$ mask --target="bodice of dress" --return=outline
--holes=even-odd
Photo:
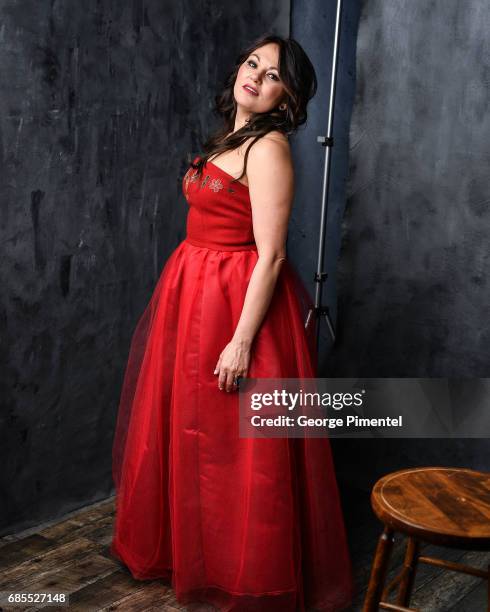
[[[196,246],[219,250],[257,250],[254,238],[249,191],[247,186],[239,182],[232,183],[233,177],[210,161],[204,167],[202,176],[198,177],[197,170],[191,166],[183,178],[182,189],[189,206],[186,229],[187,233],[186,240]],[[200,158],[196,156],[194,163]]]

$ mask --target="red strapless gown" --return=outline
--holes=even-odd
[[[113,448],[113,474],[116,487],[116,514],[111,552],[126,565],[135,579],[164,579],[174,588],[177,599],[183,604],[196,601],[212,603],[220,610],[244,612],[302,611],[308,606],[323,611],[342,610],[350,601],[352,588],[350,560],[328,438],[239,438],[238,430],[238,393],[218,390],[218,378],[213,372],[220,353],[231,338],[240,315],[248,283],[258,256],[254,241],[248,188],[242,183],[229,184],[233,177],[209,161],[200,180],[191,166],[183,179],[183,191],[188,202],[187,235],[166,262],[152,297],[135,330],[123,384]],[[314,334],[305,333],[304,318],[310,298],[297,273],[288,261],[283,264],[268,312],[254,340],[247,378],[316,377],[316,352]]]

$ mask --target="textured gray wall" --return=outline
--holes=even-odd
[[[350,133],[350,170],[338,278],[339,306],[339,344],[331,354],[328,370],[332,376],[437,376],[484,377],[490,375],[490,285],[486,276],[490,265],[489,142],[490,6],[485,0],[462,3],[455,0],[424,1],[370,0],[363,4],[357,47],[357,89]]]
[[[186,168],[186,152],[199,150],[199,142],[211,126],[213,100],[236,53],[267,27],[286,36],[289,31],[289,2],[281,0],[255,1],[239,4],[208,1],[166,2],[159,0],[83,1],[5,0],[0,4],[1,35],[0,128],[2,179],[0,187],[1,300],[0,319],[2,324],[0,484],[0,534],[34,524],[109,495],[112,486],[110,453],[116,410],[131,334],[169,254],[184,237],[187,205],[181,191],[181,180]]]
[[[65,2],[5,0],[1,5],[0,151],[2,155],[0,225],[2,252],[0,318],[2,324],[0,484],[0,534],[41,521],[105,496],[110,492],[110,450],[116,406],[131,333],[168,255],[184,236],[185,204],[180,189],[187,151],[194,150],[209,127],[212,99],[236,51],[265,28],[288,34],[289,1],[237,4],[207,1],[182,3],[153,0]],[[358,1],[345,2],[328,235],[326,296],[335,318],[337,293],[339,343],[326,361],[322,376],[404,376],[487,375],[488,295],[485,278],[488,187],[484,173],[490,153],[484,137],[488,130],[488,7],[484,0],[459,5],[455,0],[364,2],[355,67]],[[334,2],[292,2],[292,33],[310,53],[320,78],[319,92],[311,107],[309,125],[293,139],[298,186],[288,248],[311,290],[315,263],[323,151],[315,138],[325,130]],[[339,476],[362,485],[375,474],[419,462],[484,465],[489,447],[474,441],[376,441],[370,445],[334,440]],[[354,92],[356,101],[349,145],[349,127]]]
[[[371,0],[363,2],[357,42],[356,94],[350,133],[350,155],[346,207],[339,221],[342,238],[338,259],[338,341],[322,367],[323,376],[348,377],[490,377],[490,285],[487,278],[490,261],[490,195],[489,191],[490,143],[489,83],[490,65],[490,6],[486,0],[463,3],[453,0],[425,1]],[[435,464],[463,465],[490,469],[490,445],[488,440],[457,440],[377,441],[343,441],[337,445],[339,469],[345,478],[365,484],[383,472],[412,465]]]

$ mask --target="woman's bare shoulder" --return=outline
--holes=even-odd
[[[264,138],[267,139],[286,145],[289,147],[289,140],[287,135],[282,132],[278,130],[272,130],[265,135]]]
[[[245,150],[249,150],[249,154],[259,159],[263,159],[270,155],[278,155],[281,157],[291,157],[290,144],[286,135],[277,130],[273,130],[254,142],[253,139],[246,143]]]
[[[289,143],[274,135],[269,138],[268,135],[259,139],[250,149],[249,154],[247,168],[247,180],[250,186],[257,185],[261,193],[267,194],[270,187],[276,193],[282,193],[285,200],[289,198],[294,189],[294,171]],[[277,190],[279,183],[283,192]]]

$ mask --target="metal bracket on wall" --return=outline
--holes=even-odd
[[[333,147],[334,145],[334,138],[330,136],[317,136],[317,142],[322,143],[322,146],[326,146]]]

